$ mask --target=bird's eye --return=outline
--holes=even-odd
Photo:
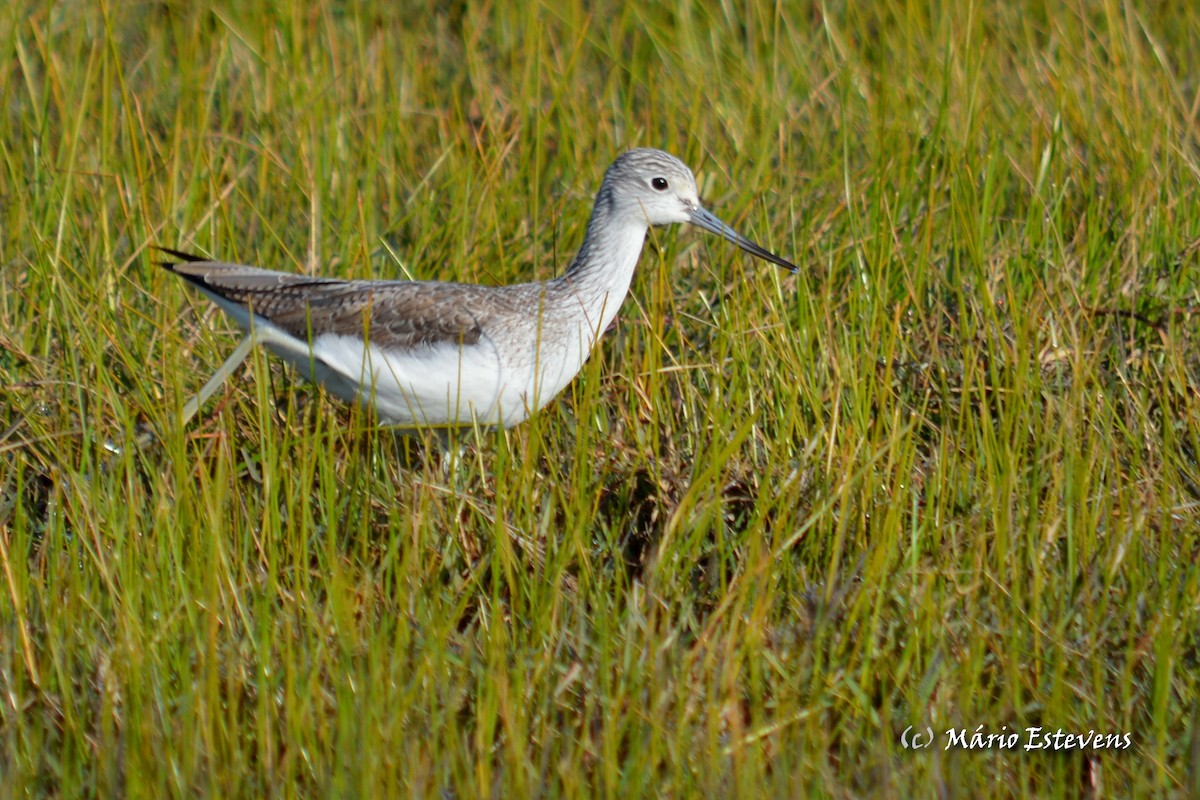
[[[658,191],[664,191],[668,189],[668,181],[662,177],[656,177],[652,179],[651,184],[654,189]]]

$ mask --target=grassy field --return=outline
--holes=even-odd
[[[1093,1],[753,4],[456,3],[440,12],[412,3],[7,3],[0,19],[0,797],[371,797],[1183,796],[1200,794],[1200,16],[1193,3]],[[561,399],[514,431],[484,433],[451,464],[433,443],[411,447],[257,353],[187,425],[179,412],[237,343],[230,320],[151,262],[155,243],[279,269],[344,276],[508,282],[555,276],[578,244],[605,167],[623,148],[668,148],[695,168],[707,206],[727,222],[805,268],[793,277],[694,230],[654,230],[618,324]],[[1030,733],[1118,734],[1104,750]],[[1019,736],[970,748],[974,733]]]

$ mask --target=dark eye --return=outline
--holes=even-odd
[[[651,184],[654,189],[658,191],[664,191],[668,189],[668,181],[662,177],[656,177],[652,179]]]

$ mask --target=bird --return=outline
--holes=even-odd
[[[686,222],[724,238],[745,251],[795,273],[799,268],[736,232],[701,205],[694,174],[682,160],[660,149],[635,148],[618,155],[604,175],[581,246],[563,273],[549,280],[498,286],[436,281],[354,280],[308,276],[213,260],[175,249],[157,248],[172,259],[158,263],[217,304],[258,342],[341,400],[371,409],[381,425],[403,430],[513,427],[544,407],[572,381],[614,319],[627,294],[649,227]]]

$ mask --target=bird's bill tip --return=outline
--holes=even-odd
[[[701,206],[696,206],[689,214],[691,223],[701,228],[724,238],[750,254],[775,264],[794,273],[798,273],[799,269],[796,265],[769,251],[739,233]]]

